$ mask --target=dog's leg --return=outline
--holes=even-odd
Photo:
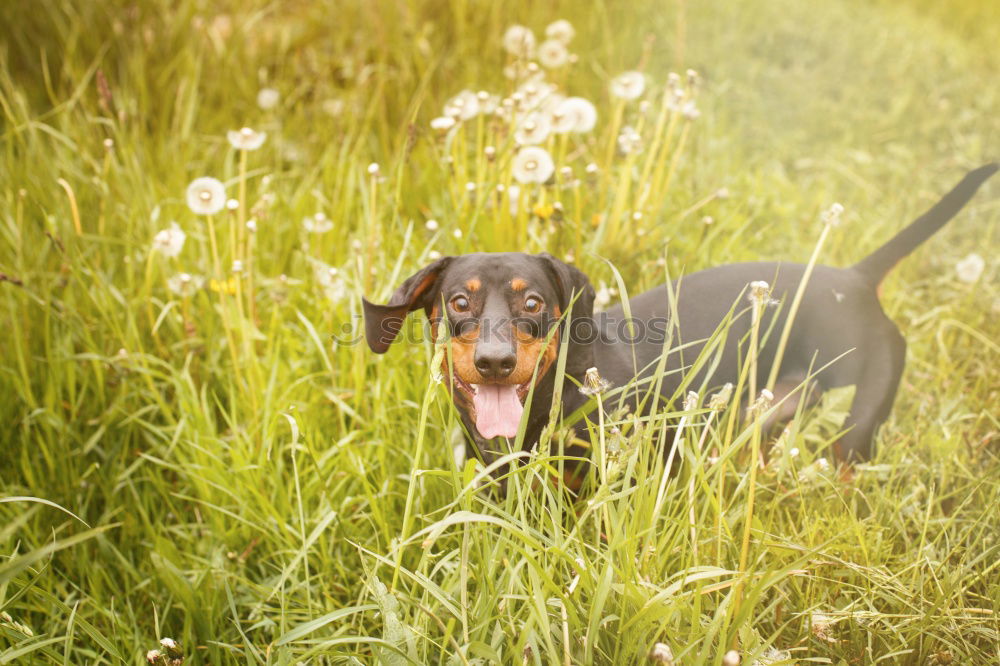
[[[877,331],[871,331],[865,361],[857,379],[855,394],[844,427],[849,429],[835,446],[835,453],[840,460],[846,462],[864,461],[871,457],[873,440],[877,428],[889,415],[904,367],[906,346],[905,340],[893,324],[888,323]]]

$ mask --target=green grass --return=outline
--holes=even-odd
[[[848,482],[821,466],[845,406],[842,394],[802,417],[753,481],[749,474],[754,425],[726,430],[731,411],[709,410],[707,394],[684,417],[678,475],[662,477],[663,413],[644,423],[618,413],[590,431],[598,453],[586,494],[579,501],[543,480],[563,463],[557,451],[534,454],[511,476],[505,500],[478,488],[475,463],[454,464],[459,420],[429,371],[433,345],[410,343],[377,358],[362,345],[332,345],[330,335],[358,321],[362,293],[380,301],[430,255],[507,249],[572,254],[597,284],[617,285],[610,260],[633,295],[681,273],[724,262],[756,258],[806,261],[817,243],[820,213],[836,200],[846,207],[844,224],[828,233],[819,261],[842,266],[863,257],[956,182],[964,170],[998,157],[1000,8],[987,0],[691,3],[340,2],[37,2],[0,3],[0,319],[5,333],[0,353],[0,663],[137,664],[166,635],[180,641],[188,663],[642,664],[655,642],[667,642],[679,664],[715,663],[736,645],[747,663],[996,663],[1000,658],[1000,457],[997,252],[1000,187],[992,182],[948,228],[897,268],[884,285],[883,304],[908,339],[908,367],[876,458]],[[579,62],[557,77],[561,88],[595,101],[600,119],[594,132],[568,142],[565,160],[582,185],[524,189],[518,216],[464,191],[482,164],[481,194],[508,176],[483,162],[474,132],[461,133],[451,169],[428,123],[461,88],[505,91],[501,34],[514,21],[539,31],[561,16],[574,22]],[[224,132],[245,125],[269,132],[263,148],[247,155],[243,207],[214,218],[223,266],[238,255],[229,235],[234,220],[257,219],[253,261],[235,296],[207,286],[181,299],[165,283],[179,271],[212,276],[208,221],[186,208],[184,189],[198,175],[218,176],[237,197],[242,167]],[[670,71],[698,70],[700,119],[677,122],[671,145],[624,159],[607,150],[618,131],[608,80],[641,65],[658,95]],[[176,260],[150,253],[153,236],[175,219],[188,238]],[[954,264],[973,251],[988,263],[976,285],[958,281]],[[307,235],[300,221],[321,210],[336,226],[329,234]],[[279,106],[263,112],[254,100],[264,85],[281,91]],[[527,211],[558,200],[565,219],[542,221]],[[629,103],[623,117],[636,124],[639,104]],[[513,151],[499,142],[502,166]]]

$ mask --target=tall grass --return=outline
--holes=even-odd
[[[945,189],[962,169],[997,157],[997,8],[969,0],[930,10],[924,2],[748,3],[349,3],[39,2],[0,5],[0,303],[6,335],[0,349],[3,434],[0,450],[0,663],[139,663],[166,636],[177,640],[188,663],[643,663],[656,643],[666,643],[677,663],[715,663],[734,646],[748,663],[993,663],[1000,659],[998,396],[995,186],[888,279],[882,300],[909,340],[909,366],[876,459],[845,481],[826,463],[849,397],[839,392],[797,418],[765,458],[759,428],[766,402],[741,426],[737,408],[709,387],[685,385],[671,410],[642,417],[616,411],[589,423],[590,475],[580,497],[549,481],[569,466],[564,430],[553,426],[543,450],[510,454],[506,496],[490,492],[490,470],[454,456],[461,429],[448,395],[430,373],[434,341],[403,343],[384,357],[332,340],[358,328],[361,295],[378,300],[436,253],[512,250],[570,255],[604,293],[623,298],[700,267],[757,257],[807,261],[823,233],[820,263],[847,264],[861,258]],[[573,21],[578,62],[552,76],[564,91],[594,100],[600,117],[594,132],[547,145],[557,159],[555,185],[523,187],[510,209],[512,141],[474,122],[445,138],[429,128],[446,100],[463,88],[509,93],[501,36],[512,22],[540,30],[557,17]],[[194,215],[183,201],[188,182],[203,174],[221,179],[237,206],[210,217]],[[696,120],[665,104],[668,71],[698,70]],[[637,67],[649,76],[648,106],[609,97],[608,80]],[[151,251],[154,235],[176,221],[188,238],[176,259]],[[269,134],[260,151],[235,151],[224,135],[246,125]],[[974,285],[959,281],[953,265],[972,251],[986,257],[986,271]],[[817,216],[835,199],[846,206],[844,225],[823,232]],[[643,150],[622,156],[615,145],[626,123],[640,134]],[[328,233],[308,234],[301,221],[320,212],[334,225]],[[649,385],[611,388],[593,398],[612,405],[616,392],[656,388],[662,365]],[[255,100],[262,87],[280,91],[277,106],[262,110]],[[173,291],[180,272],[206,279]],[[662,453],[670,448],[677,473],[666,474]]]

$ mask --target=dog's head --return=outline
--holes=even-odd
[[[440,324],[446,323],[451,353],[444,359],[442,370],[452,383],[456,404],[466,411],[482,438],[516,436],[525,399],[533,383],[539,384],[551,371],[559,350],[560,336],[569,334],[566,374],[582,377],[582,372],[592,365],[591,339],[594,291],[585,274],[547,254],[496,253],[443,257],[410,276],[393,294],[388,304],[379,305],[364,301],[365,331],[369,347],[377,353],[385,353],[400,331],[408,313],[422,307],[427,315],[436,338]],[[563,326],[551,331],[562,320]]]

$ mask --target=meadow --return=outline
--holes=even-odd
[[[489,490],[489,470],[458,455],[461,422],[431,368],[435,343],[419,333],[379,357],[358,340],[362,296],[381,303],[403,279],[435,257],[477,251],[549,252],[586,270],[606,305],[700,268],[752,258],[849,265],[886,240],[975,167],[1000,157],[1000,6],[989,0],[546,2],[431,1],[7,0],[0,13],[0,664],[874,664],[1000,664],[1000,236],[1000,182],[990,182],[956,219],[888,276],[881,301],[908,341],[908,369],[875,457],[844,476],[830,452],[850,393],[841,391],[796,418],[763,460],[759,419],[737,420],[737,399],[696,388],[648,421],[620,412],[592,423],[593,466],[580,496],[548,481],[564,464],[558,428],[509,475],[505,497]],[[681,420],[674,475],[663,473],[664,420]],[[825,228],[821,217],[836,202],[844,207],[841,224]]]

